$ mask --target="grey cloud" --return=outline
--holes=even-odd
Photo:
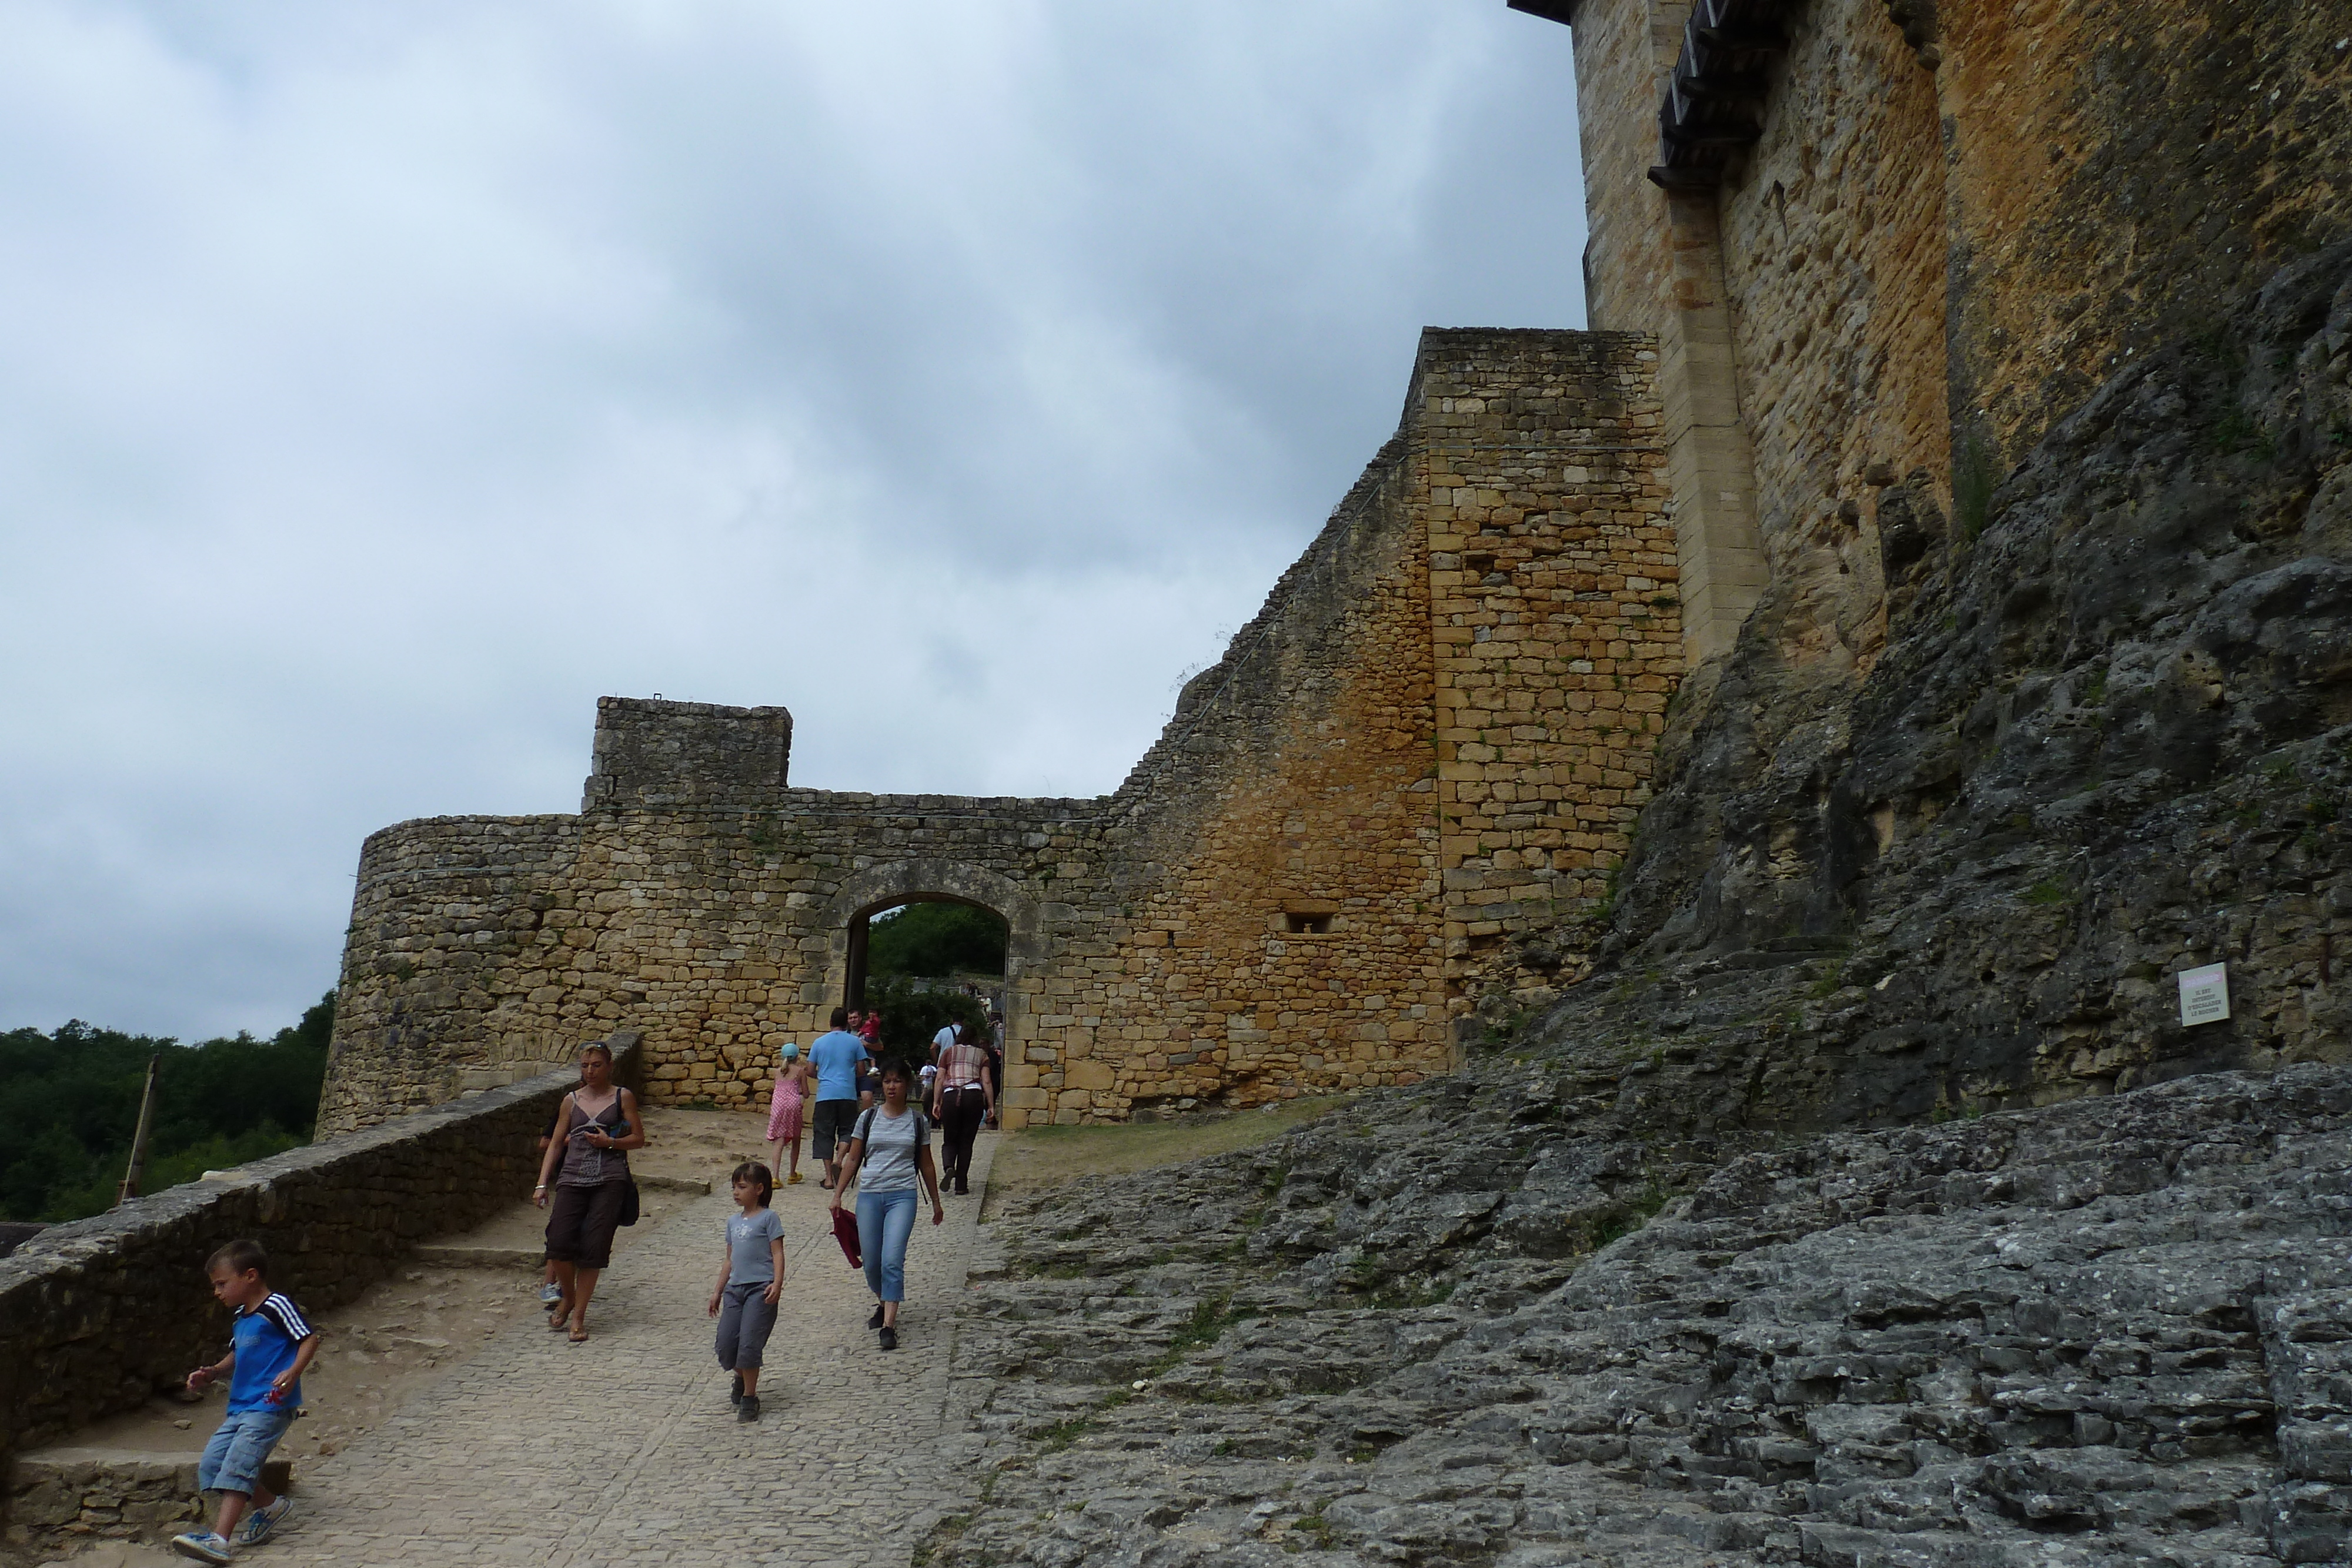
[[[1578,322],[1579,208],[1566,34],[1483,0],[1313,5],[507,5],[28,4],[0,78],[0,1028],[69,1017],[187,1034],[281,1025],[332,981],[359,839],[393,820],[443,812],[571,810],[600,691],[788,704],[798,716],[794,777],[823,787],[1090,794],[1114,787],[1167,713],[1179,670],[1213,659],[1392,426],[1419,325]]]

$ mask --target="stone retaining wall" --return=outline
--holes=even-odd
[[[536,1171],[535,1140],[576,1078],[568,1067],[239,1167],[223,1176],[169,1188],[95,1218],[54,1227],[0,1263],[0,1460],[139,1405],[222,1351],[230,1333],[227,1313],[211,1298],[204,1266],[213,1249],[239,1236],[257,1239],[272,1255],[272,1281],[315,1314],[345,1303],[394,1270],[418,1240],[477,1224],[527,1196]],[[636,1036],[614,1036],[625,1072],[635,1067]]]
[[[12,1548],[58,1549],[71,1541],[91,1537],[158,1540],[209,1521],[205,1500],[197,1487],[199,1457],[190,1453],[128,1453],[99,1448],[58,1448],[21,1458],[15,1463],[5,1490],[6,1543]],[[274,1456],[262,1466],[263,1483],[275,1492],[286,1490],[292,1480],[291,1460]]]

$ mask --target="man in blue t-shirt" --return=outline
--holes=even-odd
[[[846,1141],[858,1110],[858,1068],[870,1059],[863,1040],[846,1030],[848,1013],[846,1008],[835,1008],[830,1016],[831,1031],[816,1039],[808,1053],[818,1081],[813,1120],[812,1154],[825,1166],[824,1189],[832,1190],[840,1177],[835,1148]]]

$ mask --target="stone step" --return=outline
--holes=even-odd
[[[20,1529],[37,1541],[71,1536],[161,1541],[207,1516],[197,1486],[198,1455],[193,1452],[152,1452],[66,1446],[16,1455],[8,1479],[6,1514],[12,1535]],[[274,1457],[264,1463],[262,1483],[274,1491],[288,1489],[293,1480],[290,1459]]]
[[[425,1244],[415,1248],[412,1256],[416,1263],[428,1267],[467,1269],[541,1269],[546,1260],[542,1246],[523,1247]]]
[[[421,1244],[411,1254],[415,1263],[428,1267],[472,1269],[541,1269],[546,1260],[541,1246],[535,1242],[526,1246],[444,1242]],[[641,1190],[707,1197],[714,1187],[710,1179],[640,1174],[636,1178]]]

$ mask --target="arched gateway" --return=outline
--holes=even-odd
[[[1036,967],[1045,956],[1041,905],[1023,887],[1007,878],[975,865],[919,859],[870,867],[851,879],[835,897],[824,917],[834,935],[828,980],[830,994],[853,1007],[863,1000],[868,921],[873,915],[907,904],[951,901],[988,911],[1007,922],[1007,943],[1003,978],[1005,1001],[1005,1043],[1008,1061],[1019,1061],[1025,1009],[1022,1004],[1019,977]]]
[[[415,821],[372,835],[362,851],[320,1127],[341,1132],[566,1056],[584,1038],[637,1030],[650,1098],[745,1106],[761,1101],[782,1045],[810,1040],[848,988],[859,918],[916,897],[982,904],[1010,922],[1005,1121],[1084,1122],[1202,1101],[1234,1104],[1411,1080],[1446,1068],[1483,999],[1537,1004],[1583,969],[1577,917],[1600,900],[1643,799],[1681,646],[1650,340],[1632,334],[1432,330],[1424,333],[1402,424],[1219,664],[1189,683],[1164,733],[1116,793],[1088,800],[877,796],[790,788],[791,716],[782,709],[601,698],[591,772],[578,815]]]

